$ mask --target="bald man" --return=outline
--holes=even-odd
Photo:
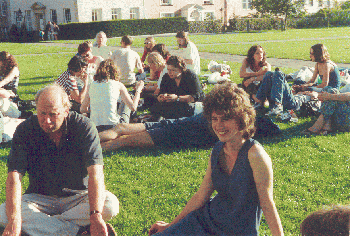
[[[73,112],[69,112],[70,106],[69,97],[59,85],[51,85],[39,91],[36,96],[37,115],[32,116],[18,126],[14,136],[8,162],[8,175],[6,185],[6,202],[0,206],[0,225],[5,226],[4,235],[20,235],[25,233],[31,235],[75,235],[83,233],[94,235],[114,235],[112,226],[104,222],[119,213],[119,203],[117,198],[111,193],[105,190],[103,167],[103,158],[98,135],[95,126],[85,117]],[[21,180],[27,171],[29,178],[29,186],[24,195],[21,197]],[[82,180],[89,175],[87,188]]]

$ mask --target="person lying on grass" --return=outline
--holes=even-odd
[[[140,97],[144,84],[143,80],[136,83],[136,88],[135,97],[131,98],[125,86],[119,80],[118,70],[111,58],[106,60],[101,62],[94,77],[94,81],[88,86],[87,92],[83,102],[80,108],[80,113],[85,113],[90,112],[90,118],[96,126],[99,132],[104,130],[113,128],[116,125],[120,123],[129,123],[130,115],[131,111],[136,111]],[[118,100],[121,100],[118,110],[117,107]]]
[[[330,87],[324,88],[329,92],[323,92],[319,93],[315,92],[311,92],[310,95],[324,102],[323,103],[320,112],[321,114],[313,125],[313,126],[301,132],[306,135],[313,135],[311,134],[320,135],[327,135],[329,132],[338,130],[342,132],[350,132],[350,86],[348,85],[339,91]]]
[[[267,71],[271,71],[271,66],[266,60],[266,53],[263,48],[259,45],[253,45],[248,51],[247,57],[243,61],[239,74],[241,78],[244,78],[242,84],[244,89],[250,96],[256,102],[256,94],[260,85],[260,83],[263,79],[264,76]]]
[[[180,214],[170,223],[159,221],[150,228],[149,235],[253,235],[257,235],[262,213],[263,211],[272,235],[283,235],[283,228],[273,198],[273,175],[271,159],[260,144],[251,138],[254,133],[255,109],[251,106],[248,94],[242,89],[229,82],[217,86],[207,95],[204,101],[204,113],[210,124],[213,131],[220,141],[216,143],[212,151],[207,170],[200,188],[190,200]],[[214,189],[219,193],[211,199]]]
[[[330,56],[327,49],[325,45],[321,44],[314,44],[310,49],[310,57],[311,61],[316,62],[315,69],[311,80],[304,84],[300,85],[294,85],[293,88],[297,90],[306,91],[312,91],[321,92],[323,87],[324,88],[327,86],[338,89],[340,88],[340,75],[339,70],[337,66],[334,62],[330,60]],[[315,83],[317,82],[318,74],[322,81],[320,84]]]
[[[336,206],[328,207],[317,211],[312,213],[304,219],[302,223],[300,228],[301,236],[313,236],[317,235],[328,236],[348,236],[350,231],[350,206],[340,206]]]

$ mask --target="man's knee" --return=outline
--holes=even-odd
[[[119,201],[117,197],[115,195],[108,191],[106,191],[106,196],[105,203],[103,211],[103,219],[107,221],[111,219],[119,213]]]

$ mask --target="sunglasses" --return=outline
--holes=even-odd
[[[146,44],[144,45],[148,44],[152,42],[145,42],[144,44]]]

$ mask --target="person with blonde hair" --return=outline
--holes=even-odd
[[[96,56],[101,56],[105,61],[105,59],[109,59],[111,55],[111,52],[108,46],[107,45],[107,38],[106,34],[102,31],[101,31],[96,34],[96,35],[92,50],[92,54]]]
[[[101,62],[95,74],[93,82],[89,85],[87,93],[80,109],[81,113],[90,112],[90,118],[95,124],[99,132],[104,130],[113,128],[116,124],[123,123],[129,123],[130,115],[131,111],[136,111],[140,97],[144,84],[143,80],[136,83],[136,90],[134,98],[132,100],[126,88],[119,80],[120,76],[117,68],[111,58]],[[117,111],[117,103],[121,96],[122,101]]]
[[[215,145],[211,152],[206,173],[198,190],[187,203],[181,212],[170,224],[162,221],[157,222],[149,229],[149,235],[240,235],[257,235],[261,218],[263,212],[272,235],[277,236],[283,235],[283,229],[273,197],[273,176],[272,161],[262,146],[252,138],[255,131],[255,111],[246,92],[231,82],[216,85],[213,89],[205,98],[203,103],[204,109],[204,115],[207,119],[212,130],[219,140]],[[218,192],[212,199],[214,191]]]
[[[150,83],[145,87],[145,91],[150,92],[154,92],[155,96],[159,93],[160,83],[161,85],[162,78],[167,71],[166,62],[162,56],[157,52],[151,52],[148,57],[147,60],[148,63],[150,68],[151,74],[150,80],[157,82],[158,83]]]

